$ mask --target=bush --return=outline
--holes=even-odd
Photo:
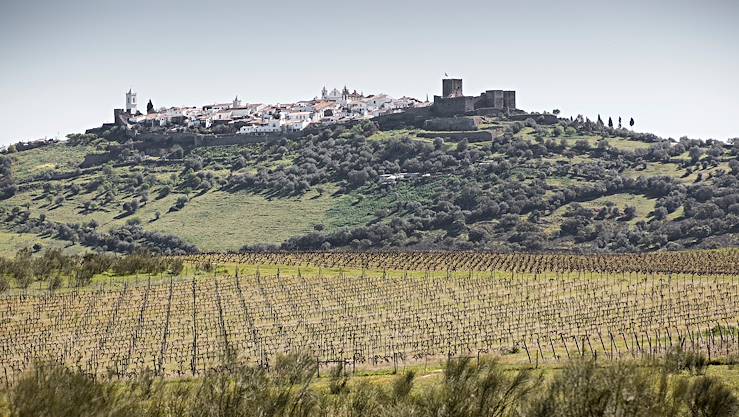
[[[181,209],[185,207],[189,201],[188,197],[183,195],[177,198],[175,205],[176,209]]]
[[[676,373],[684,371],[688,371],[694,374],[703,374],[708,364],[708,362],[705,356],[699,353],[683,351],[678,345],[678,347],[668,352],[663,361],[663,365],[665,370],[670,373]]]
[[[643,362],[620,362],[600,364],[589,358],[569,362],[560,370],[549,373],[546,383],[542,375],[530,370],[515,371],[483,358],[478,364],[469,358],[451,359],[443,371],[442,381],[413,393],[415,376],[412,371],[398,376],[387,389],[365,381],[353,384],[341,364],[331,370],[327,389],[315,389],[311,386],[316,374],[316,360],[308,355],[293,354],[277,357],[269,373],[264,367],[232,366],[208,371],[205,375],[182,383],[166,383],[146,372],[133,382],[93,377],[80,370],[72,370],[53,363],[37,363],[6,391],[8,411],[2,414],[17,416],[117,416],[140,415],[170,417],[221,416],[298,416],[305,417],[372,416],[414,416],[418,417],[447,416],[472,417],[492,416],[563,417],[616,416],[655,417],[682,416],[735,416],[739,407],[736,396],[726,385],[711,377],[669,378],[660,367],[652,367]]]

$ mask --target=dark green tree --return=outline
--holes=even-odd
[[[151,100],[152,99],[150,99],[147,104],[147,114],[153,113],[154,111],[154,106]]]
[[[694,163],[698,162],[703,154],[703,150],[696,146],[694,146],[689,149],[689,155],[691,159],[691,163],[696,164]]]

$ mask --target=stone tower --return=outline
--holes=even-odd
[[[459,97],[463,96],[462,85],[462,79],[442,79],[442,96],[447,98],[452,97]]]
[[[126,94],[126,106],[125,108],[128,113],[134,115],[137,111],[137,102],[136,93],[132,92],[131,88]]]
[[[516,95],[515,91],[504,91],[503,93],[504,103],[504,107],[507,109],[516,109]]]

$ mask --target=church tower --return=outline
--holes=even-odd
[[[129,90],[126,94],[126,107],[125,107],[127,112],[132,115],[136,113],[137,111],[136,106],[137,108],[137,102],[136,93],[132,92],[131,88]]]
[[[345,85],[342,91],[342,99],[345,101],[347,101],[350,93],[346,85]]]

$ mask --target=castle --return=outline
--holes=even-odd
[[[487,90],[477,97],[469,96],[464,96],[462,79],[455,79],[450,78],[442,80],[442,96],[434,96],[434,102],[432,107],[432,111],[437,114],[443,116],[449,116],[474,113],[479,113],[496,114],[507,113],[516,110],[516,102],[515,91],[493,90]]]

